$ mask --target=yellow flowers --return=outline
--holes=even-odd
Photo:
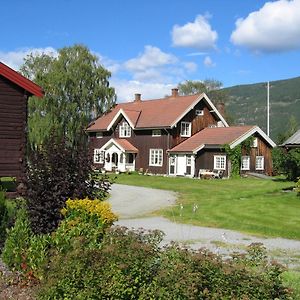
[[[80,213],[86,214],[99,217],[102,221],[103,222],[107,224],[110,224],[117,220],[117,216],[111,211],[111,207],[109,203],[99,200],[91,200],[87,198],[83,199],[73,199],[75,200],[68,199],[66,202],[66,207],[61,210],[62,215],[67,216],[70,212],[72,215],[72,212],[77,211]]]

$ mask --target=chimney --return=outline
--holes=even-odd
[[[220,114],[224,117],[225,115],[225,104],[222,102],[218,102],[216,105],[216,107]]]
[[[172,91],[172,97],[177,97],[178,95],[178,88],[174,88],[170,91]]]
[[[141,98],[141,94],[137,93],[136,92],[134,102],[141,102],[142,101]]]

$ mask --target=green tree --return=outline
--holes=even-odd
[[[109,84],[110,72],[100,65],[98,57],[92,54],[87,47],[80,45],[69,46],[58,50],[58,56],[49,54],[35,55],[31,54],[26,58],[21,70],[24,75],[43,87],[46,96],[41,100],[34,97],[30,99],[28,108],[29,116],[29,130],[28,134],[30,147],[34,148],[44,143],[53,131],[59,139],[64,136],[74,145],[84,141],[86,137],[83,131],[94,117],[102,114],[113,106],[116,100],[115,91]]]

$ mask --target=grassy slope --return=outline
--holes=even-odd
[[[205,226],[231,229],[258,235],[267,236],[281,237],[300,240],[300,200],[295,193],[283,193],[281,188],[290,187],[293,183],[289,182],[271,181],[267,180],[251,179],[209,180],[194,180],[182,178],[174,178],[150,176],[133,175],[122,175],[118,176],[117,183],[150,187],[175,191],[179,193],[178,204],[183,203],[183,209],[181,210],[179,205],[162,211],[162,215],[179,222]],[[197,212],[193,212],[194,205],[198,206]]]
[[[235,123],[241,123],[259,125],[264,130],[266,130],[266,83],[259,83],[255,84],[234,86],[224,89],[230,96],[230,100],[227,104],[227,109],[229,113],[234,119]],[[278,134],[283,132],[286,128],[287,122],[292,115],[294,115],[300,126],[300,91],[299,87],[300,83],[300,77],[290,79],[270,82],[270,121],[271,137],[276,140]]]

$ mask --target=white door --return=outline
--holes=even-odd
[[[177,170],[176,175],[183,176],[185,175],[186,171],[186,156],[184,155],[178,155],[177,158],[177,168],[176,168]]]

